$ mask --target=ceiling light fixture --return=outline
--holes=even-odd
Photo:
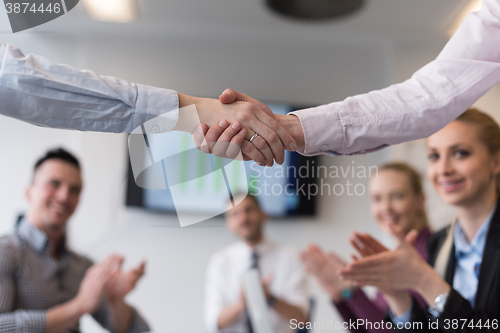
[[[365,1],[363,0],[266,0],[267,6],[275,12],[281,15],[297,19],[312,21],[334,19],[351,14],[359,10],[364,5]]]
[[[116,22],[122,22],[120,23],[130,22],[136,19],[138,15],[138,7],[135,0],[82,0],[86,11],[93,19],[101,21]]]
[[[456,17],[448,29],[447,33],[450,38],[453,34],[454,34],[465,19],[470,13],[477,11],[481,9],[482,1],[483,0],[470,0],[464,7]]]

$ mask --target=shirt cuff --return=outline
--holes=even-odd
[[[349,147],[345,147],[347,131],[346,127],[342,121],[338,109],[334,106],[338,102],[313,108],[296,111],[288,113],[298,117],[301,123],[303,129],[305,142],[305,147],[304,151],[298,151],[301,155],[312,156],[323,154],[334,156],[348,156],[365,154],[377,151],[389,145],[385,144],[372,148],[366,149]],[[358,135],[362,137],[362,133]]]
[[[172,130],[177,123],[179,115],[179,104],[177,91],[165,89],[139,84],[137,84],[138,94],[136,104],[136,111],[134,116],[133,125],[129,132],[130,133],[148,121],[146,131],[146,132],[159,133],[168,132]]]
[[[135,333],[150,332],[151,330],[148,324],[147,323],[137,311],[133,308],[132,309],[133,313],[132,314],[132,320],[128,333]]]
[[[298,117],[301,123],[303,129],[305,142],[305,147],[304,151],[299,151],[302,155],[309,156],[324,154],[336,156],[336,151],[342,147],[344,142],[344,128],[338,113],[331,105],[324,105],[316,107],[297,111],[289,113]]]
[[[17,331],[21,332],[44,333],[46,326],[46,312],[42,310],[39,311],[35,310],[26,311],[22,310],[19,310],[15,312],[16,314],[16,323]]]
[[[433,318],[439,318],[441,314],[435,310],[430,307],[428,307],[428,311],[430,315],[431,314]]]
[[[388,311],[391,321],[397,325],[399,324],[403,324],[403,325],[409,322],[411,322],[411,316],[412,312],[413,304],[408,308],[409,309],[402,314],[398,316],[395,316],[390,309]]]

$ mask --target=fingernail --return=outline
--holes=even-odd
[[[245,129],[241,129],[243,130],[240,130],[238,134],[243,135],[245,135],[246,132]]]
[[[239,130],[241,128],[241,124],[239,122],[235,122],[232,124],[232,128],[235,130]]]
[[[204,133],[203,126],[200,125],[199,128],[199,132]]]
[[[289,147],[291,151],[296,151],[298,149],[295,143],[292,142]]]
[[[228,126],[228,122],[226,120],[222,120],[219,122],[219,126],[223,128],[226,128]]]

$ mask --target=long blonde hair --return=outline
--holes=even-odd
[[[476,125],[478,129],[477,133],[479,138],[482,142],[487,148],[491,156],[497,156],[500,152],[500,127],[496,121],[492,117],[485,113],[475,108],[470,108],[457,118],[456,121],[460,121],[466,123]],[[496,175],[496,190],[500,195],[500,175]]]
[[[379,172],[385,170],[391,170],[396,171],[402,173],[407,177],[413,192],[417,197],[423,197],[424,195],[422,177],[414,168],[407,164],[402,162],[392,162],[390,163],[384,164],[378,167]],[[426,228],[430,228],[429,222],[425,208],[423,208],[419,217],[420,226],[422,229]]]

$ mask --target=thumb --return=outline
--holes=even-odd
[[[273,118],[275,117],[272,111],[268,106],[261,102],[243,93],[236,91],[232,89],[226,89],[219,98],[220,102],[224,104],[229,104],[238,101],[243,102],[247,102],[251,104],[267,114]]]
[[[140,265],[134,270],[137,276],[137,278],[139,278],[143,276],[145,272],[146,261],[142,261]]]
[[[229,104],[237,100],[238,94],[237,96],[237,92],[231,89],[227,89],[220,95],[219,99],[221,103],[225,104]]]
[[[415,245],[418,235],[418,231],[414,229],[413,229],[406,235],[405,240],[408,244],[413,245],[411,246]]]
[[[109,267],[108,265],[108,275],[111,276],[115,276],[121,272],[121,268],[123,264],[124,258],[119,256],[118,255]]]

